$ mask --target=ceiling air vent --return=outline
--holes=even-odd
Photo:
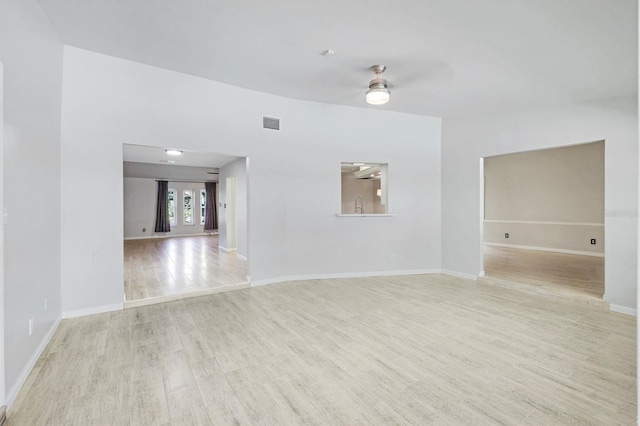
[[[264,116],[263,119],[263,128],[265,129],[280,130],[280,120],[277,118],[268,117]]]

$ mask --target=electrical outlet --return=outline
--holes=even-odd
[[[509,238],[509,233],[505,233],[505,238],[509,239],[507,238]]]
[[[596,239],[594,238],[593,237],[590,241],[591,245],[596,245]]]
[[[29,332],[29,336],[31,336],[33,331],[33,319],[29,319],[28,324]]]
[[[46,297],[44,299],[44,307],[45,313],[48,309],[48,301]]]
[[[146,232],[146,228],[142,228],[142,232]]]
[[[390,256],[390,260],[392,261],[396,261],[397,259],[397,255],[395,254],[391,254]]]

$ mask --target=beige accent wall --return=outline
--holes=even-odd
[[[518,153],[484,158],[485,193],[484,242],[597,253],[604,253],[604,141],[593,143],[560,148]],[[596,238],[596,246],[589,243],[592,238]],[[505,238],[505,233],[509,233],[509,238]]]
[[[381,204],[380,199],[376,194],[377,190],[381,188],[381,183],[379,179],[357,179],[352,172],[346,172],[341,174],[342,190],[342,195],[341,214],[355,214],[355,200],[357,195],[362,195],[364,202],[364,214],[382,214],[386,213],[385,206]]]

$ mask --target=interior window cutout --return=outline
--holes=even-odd
[[[170,226],[177,226],[177,216],[176,203],[177,193],[175,189],[168,189],[168,211]]]
[[[363,215],[388,214],[388,181],[387,176],[388,164],[380,163],[348,162],[343,162],[341,165],[341,214]]]
[[[205,225],[206,211],[206,190],[201,188],[200,193],[200,225]]]
[[[193,210],[193,190],[183,190],[183,225],[194,225]]]

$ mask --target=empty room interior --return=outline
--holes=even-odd
[[[525,2],[443,0],[384,2],[156,1],[9,0],[0,2],[0,200],[5,224],[0,228],[0,425],[47,425],[530,424],[637,424],[638,142],[638,5],[636,0],[529,1]]]
[[[550,291],[555,295],[568,296],[572,298],[602,302],[604,294],[604,198],[604,141],[484,158],[483,235],[484,275],[487,279],[507,283],[518,282],[521,290],[540,292]]]
[[[246,159],[216,154],[124,144],[123,150],[124,289],[125,307],[132,307],[248,287],[246,246],[246,190],[247,184]]]

